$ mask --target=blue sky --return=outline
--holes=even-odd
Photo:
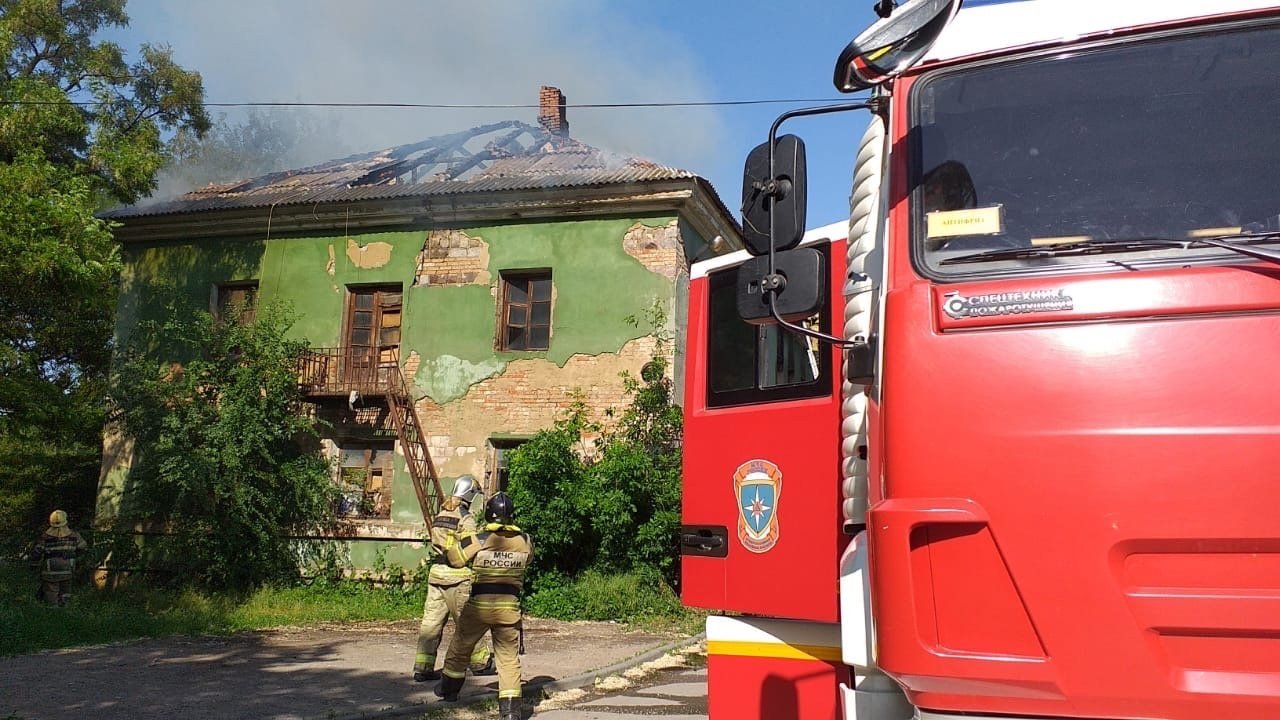
[[[209,101],[535,103],[538,84],[558,85],[568,97],[571,134],[587,143],[693,170],[709,178],[736,215],[742,163],[750,148],[764,139],[774,116],[791,106],[777,105],[699,109],[574,109],[573,103],[631,102],[789,98],[842,99],[830,84],[834,60],[847,41],[873,21],[872,0],[760,2],[549,0],[454,3],[440,0],[222,0],[212,3],[176,3],[165,0],[131,0],[127,8],[133,22],[119,39],[130,50],[142,42],[170,43],[180,63],[203,74]],[[332,115],[334,137],[312,137],[311,161],[418,139],[498,119],[515,118],[533,121],[534,110],[352,110],[318,111]],[[809,227],[819,226],[845,218],[853,152],[868,118],[861,112],[794,121],[783,128],[806,139],[810,173]]]

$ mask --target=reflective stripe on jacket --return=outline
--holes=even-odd
[[[448,547],[456,543],[459,533],[474,533],[476,527],[474,517],[460,506],[452,510],[441,510],[433,520],[430,531],[431,544],[435,555],[428,574],[428,582],[440,586],[452,586],[473,579],[472,571],[465,567],[458,568],[450,566],[445,559],[445,553]]]
[[[524,575],[533,558],[533,545],[528,536],[512,526],[503,526],[496,530],[487,530],[477,535],[460,535],[458,544],[445,551],[450,564],[456,567],[470,563],[475,576],[470,603],[485,613],[487,621],[504,624],[514,624],[520,620],[520,595],[522,591]]]
[[[36,546],[36,551],[41,559],[41,578],[46,581],[57,582],[71,580],[74,573],[76,555],[88,546],[78,533],[71,531],[67,536],[59,537],[46,533],[42,535]]]

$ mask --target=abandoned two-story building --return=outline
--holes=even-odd
[[[356,567],[367,567],[381,550],[389,561],[410,567],[420,559],[424,522],[456,477],[471,473],[493,491],[503,485],[504,454],[539,429],[547,428],[578,395],[597,418],[627,402],[620,373],[636,374],[656,349],[654,329],[627,321],[657,303],[667,312],[677,354],[689,261],[742,247],[737,226],[709,184],[690,172],[596,149],[569,137],[564,97],[557,89],[543,87],[537,126],[510,120],[383,151],[194,191],[173,200],[111,211],[125,260],[116,331],[122,343],[142,319],[160,314],[159,287],[209,311],[285,300],[299,317],[291,331],[314,348],[299,371],[304,390],[331,427],[323,444],[347,493],[336,509]],[[126,491],[133,448],[128,438],[107,430],[97,521],[108,524]]]

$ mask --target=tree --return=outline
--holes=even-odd
[[[338,490],[318,449],[317,421],[305,411],[297,374],[298,362],[307,345],[286,338],[292,317],[278,307],[269,306],[256,312],[252,323],[220,322],[204,311],[185,315],[175,310],[161,327],[146,327],[137,337],[161,337],[189,358],[180,365],[156,359],[147,340],[138,340],[143,347],[127,349],[113,393],[125,431],[135,440],[136,458],[128,479],[121,512],[115,524],[120,533],[113,549],[113,565],[157,571],[162,579],[225,589],[248,589],[268,581],[296,579],[303,545],[290,540],[290,536],[317,534],[332,518]],[[131,533],[134,529],[157,533],[138,544]]]
[[[89,512],[96,483],[119,259],[108,224],[93,215],[108,204],[136,201],[152,189],[174,131],[201,133],[208,129],[201,77],[176,65],[168,47],[144,45],[132,64],[118,45],[95,38],[103,31],[128,24],[123,0],[0,0],[0,499],[0,533],[8,534],[37,524],[53,504],[64,505],[83,521]]]
[[[674,403],[672,382],[667,376],[669,339],[664,311],[656,304],[645,318],[658,342],[651,360],[642,369],[640,379],[624,373],[623,382],[630,401],[612,426],[604,429],[593,455],[579,452],[583,435],[602,430],[588,420],[585,406],[579,402],[552,429],[540,432],[513,452],[510,461],[510,490],[519,514],[519,524],[532,533],[538,549],[533,583],[570,577],[588,569],[604,573],[657,572],[671,587],[677,587],[678,573],[683,418],[681,408]]]

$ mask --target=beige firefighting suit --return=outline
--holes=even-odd
[[[414,667],[414,673],[428,673],[434,669],[443,630],[448,618],[453,617],[456,635],[461,613],[472,592],[473,572],[467,567],[455,568],[446,563],[444,555],[446,548],[455,543],[459,533],[474,534],[476,526],[474,518],[466,510],[465,505],[452,508],[441,510],[433,521],[430,532],[431,544],[435,554],[428,576],[428,589],[418,636]],[[488,662],[490,652],[487,645],[477,644],[471,655],[471,667],[480,668]]]
[[[86,548],[87,544],[77,532],[64,525],[60,527],[51,526],[43,533],[37,542],[35,552],[40,561],[41,587],[41,597],[45,603],[64,605],[69,596],[74,573],[76,556]]]
[[[487,631],[491,633],[499,680],[499,699],[521,697],[521,670],[518,652],[521,615],[520,597],[525,572],[533,558],[532,540],[516,526],[491,523],[478,535],[460,535],[457,543],[446,550],[446,557],[451,566],[460,567],[470,563],[475,576],[470,599],[462,613],[456,636],[450,646],[442,672],[447,677],[458,679],[465,677],[468,655],[473,647]]]

